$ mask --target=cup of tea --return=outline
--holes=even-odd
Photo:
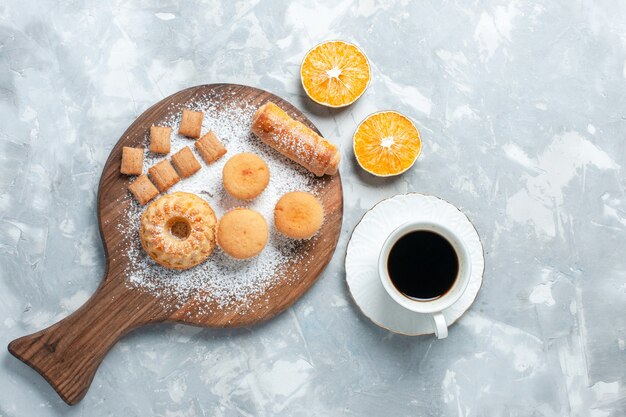
[[[467,288],[471,274],[471,265],[469,251],[461,238],[449,228],[441,224],[421,221],[405,223],[393,231],[384,242],[379,257],[379,274],[384,288],[395,302],[407,309],[417,313],[430,314],[433,318],[436,337],[440,339],[447,337],[448,333],[447,323],[442,312],[459,300]]]

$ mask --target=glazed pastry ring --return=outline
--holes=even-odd
[[[208,258],[215,246],[215,237],[216,217],[211,207],[206,201],[194,194],[182,192],[176,192],[161,197],[149,205],[142,216],[139,230],[142,245],[144,249],[152,259],[164,267],[176,269],[188,269],[199,264]]]

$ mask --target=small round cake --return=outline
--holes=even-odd
[[[242,153],[234,156],[228,160],[223,169],[223,183],[226,190],[229,194],[238,199],[247,200],[255,198],[263,192],[269,183],[270,174],[268,166],[261,158],[254,154],[250,153]]]
[[[314,236],[318,232],[322,225],[324,220],[324,212],[322,206],[316,197],[307,192],[289,192],[282,197],[275,206],[274,213],[274,222],[276,227],[280,232],[288,237],[295,239],[308,239]]]
[[[151,258],[164,267],[176,269],[188,269],[199,264],[208,258],[215,246],[215,235],[216,217],[211,207],[206,201],[194,194],[183,192],[177,192],[160,197],[148,206],[141,217],[140,230],[141,245]]]
[[[217,241],[219,245],[225,253],[236,259],[245,259],[253,257],[259,254],[264,248],[268,239],[268,227],[266,222],[262,215],[253,210],[242,208],[237,208],[228,212],[221,218],[218,226]]]

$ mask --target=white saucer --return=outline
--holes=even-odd
[[[378,256],[384,241],[391,232],[407,221],[423,221],[430,220],[439,222],[456,232],[464,241],[469,251],[472,264],[470,281],[466,291],[457,303],[443,311],[448,326],[454,323],[471,305],[475,299],[481,286],[484,267],[484,258],[482,245],[478,233],[467,217],[453,205],[437,197],[415,193],[397,196],[381,201],[366,213],[355,228],[348,244],[345,264],[347,284],[354,300],[364,314],[377,325],[393,332],[408,335],[419,335],[434,334],[434,324],[430,315],[416,313],[399,306],[385,291],[378,274]]]

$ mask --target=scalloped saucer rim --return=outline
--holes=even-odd
[[[472,269],[471,278],[465,293],[455,304],[443,311],[448,327],[457,321],[472,305],[481,287],[484,269],[484,252],[478,233],[468,217],[455,206],[439,197],[418,193],[408,193],[393,196],[377,203],[366,212],[354,228],[347,246],[345,259],[346,281],[351,297],[362,313],[378,326],[395,333],[411,336],[435,334],[431,315],[412,312],[398,305],[384,289],[378,274],[377,254],[380,250],[383,242],[392,230],[406,222],[422,219],[436,219],[463,234],[471,255]],[[378,227],[366,227],[373,225]]]

